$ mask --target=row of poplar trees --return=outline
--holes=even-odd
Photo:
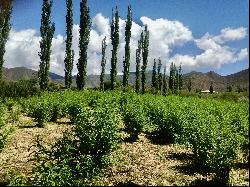
[[[51,53],[51,45],[53,36],[55,29],[55,25],[50,21],[52,2],[52,0],[43,0],[42,17],[40,30],[42,39],[40,43],[41,52],[39,52],[40,60],[40,66],[38,74],[39,78],[40,87],[43,91],[47,88],[49,79],[48,79],[50,55]],[[84,89],[86,84],[87,66],[87,58],[88,60],[87,52],[90,32],[91,22],[87,0],[81,0],[80,5],[80,26],[79,53],[79,57],[77,65],[78,72],[76,80],[77,88],[80,90]],[[72,73],[74,57],[74,52],[72,49],[73,12],[73,4],[72,0],[66,0],[67,11],[66,20],[66,32],[67,36],[66,41],[66,53],[64,62],[65,64],[65,84],[66,88],[70,88],[72,83]],[[113,47],[112,51],[110,75],[111,85],[111,90],[115,89],[117,73],[117,54],[119,42],[119,14],[117,8],[114,12],[112,8],[111,35],[111,42]],[[143,64],[141,68],[142,75],[141,80],[142,93],[145,93],[146,77],[146,71],[148,60],[149,33],[146,25],[145,30],[141,32],[141,37],[138,43],[137,56],[137,70],[140,71],[140,62],[142,57]],[[123,83],[124,87],[128,86],[130,59],[130,44],[132,21],[132,12],[131,7],[129,5],[125,30],[125,57],[123,63],[124,70]],[[102,54],[100,84],[100,89],[104,90],[104,79],[106,60],[105,53],[106,55],[106,36],[102,42]],[[139,88],[139,81],[136,81],[137,85],[136,88],[137,92]],[[139,79],[140,74],[138,72],[136,80]]]
[[[40,58],[40,62],[38,74],[39,83],[41,90],[46,90],[49,82],[49,72],[52,41],[55,30],[55,24],[51,22],[51,11],[53,0],[43,0],[40,31],[41,35],[40,47],[40,51],[38,54]],[[80,90],[84,89],[86,84],[87,66],[87,58],[88,60],[87,52],[90,34],[91,22],[87,0],[80,0],[80,27],[79,34],[80,32],[79,45],[79,57],[77,65],[78,72],[76,79],[77,88]],[[141,33],[138,43],[138,47],[136,50],[136,73],[135,88],[136,92],[140,92],[140,86],[142,93],[145,93],[146,83],[146,71],[148,62],[149,32],[146,25],[144,30]],[[66,18],[66,49],[64,62],[65,64],[65,87],[70,89],[72,82],[72,73],[74,58],[74,52],[72,49],[72,42],[73,36],[72,32],[73,28],[73,4],[72,0],[66,0],[67,11]],[[9,32],[11,27],[10,22],[10,18],[12,10],[11,1],[3,1],[9,3],[0,3],[1,10],[0,15],[0,66],[0,81],[2,76],[3,58],[5,52],[4,48],[7,41]],[[110,77],[111,83],[111,90],[115,89],[117,73],[117,54],[119,42],[119,15],[117,7],[114,12],[112,8],[111,35],[111,43],[113,47],[112,51]],[[128,6],[128,11],[125,30],[125,57],[123,57],[123,65],[124,69],[123,80],[122,82],[124,87],[128,87],[130,60],[130,44],[132,21],[132,13],[131,6]],[[161,74],[161,60],[159,59],[157,70],[156,69],[156,62],[154,59],[154,63],[152,79],[152,88],[162,91],[166,93],[167,88],[166,71],[166,67],[164,70],[164,75]],[[181,65],[178,72],[173,62],[170,67],[169,88],[172,89],[181,89],[182,85]],[[104,80],[106,60],[106,36],[102,42],[102,54],[101,65],[100,86],[100,90],[104,90]],[[142,61],[142,68],[141,65],[141,59]]]

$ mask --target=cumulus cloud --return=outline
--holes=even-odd
[[[210,67],[219,69],[223,64],[235,63],[244,60],[248,58],[248,53],[247,49],[235,49],[223,44],[229,41],[240,40],[246,37],[246,28],[240,27],[241,28],[234,29],[226,28],[221,30],[221,35],[213,36],[207,33],[199,39],[195,39],[194,41],[197,47],[204,51],[200,54],[195,56],[189,55],[183,55],[177,54],[173,56],[170,60],[179,65],[181,62],[185,70],[191,70],[196,69],[200,67]]]
[[[153,20],[145,16],[141,18],[142,26],[134,22],[132,22],[130,48],[131,52],[130,71],[135,71],[135,54],[137,47],[140,34],[144,28],[144,25],[148,25],[150,39],[148,65],[150,70],[153,65],[153,59],[160,57],[163,63],[167,63],[167,68],[172,60],[177,63],[182,62],[186,69],[190,69],[203,66],[220,67],[222,64],[235,62],[246,59],[248,55],[247,49],[235,50],[222,44],[228,41],[240,40],[246,36],[246,28],[231,29],[227,28],[221,30],[221,34],[217,36],[213,36],[207,33],[200,39],[194,39],[191,30],[180,22],[161,18]],[[39,42],[41,39],[39,31],[31,29],[19,31],[12,29],[6,47],[5,62],[4,66],[9,68],[12,67],[24,66],[38,71],[40,60],[38,54],[40,50]],[[106,36],[107,47],[106,54],[107,60],[106,69],[106,73],[110,73],[110,63],[112,46],[110,39],[110,19],[99,13],[92,20],[92,25],[90,33],[90,39],[88,49],[88,55],[87,74],[100,74],[101,48],[102,39]],[[64,76],[64,71],[65,43],[66,36],[58,35],[52,39],[52,50],[50,67],[50,71]],[[118,62],[117,66],[118,74],[121,74],[123,70],[123,59],[125,52],[124,48],[125,44],[125,30],[126,20],[119,18],[119,35]],[[173,48],[184,46],[188,42],[194,42],[201,49],[205,52],[196,56],[175,54],[177,55],[172,56]],[[73,75],[77,74],[77,69],[76,65],[79,57],[79,25],[73,24],[73,42],[72,47],[75,52]]]

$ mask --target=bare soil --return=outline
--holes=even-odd
[[[206,175],[198,169],[191,166],[191,159],[192,151],[179,145],[171,144],[157,144],[149,139],[146,134],[140,134],[139,139],[133,142],[124,142],[119,150],[115,151],[112,155],[116,161],[114,164],[103,170],[103,174],[90,182],[94,185],[150,185],[154,186],[158,185],[171,186],[177,185],[179,186],[201,184],[205,184],[209,185],[212,178],[212,174]],[[12,138],[0,154],[0,182],[3,182],[5,173],[9,170],[17,171],[24,175],[28,175],[32,173],[32,169],[36,161],[32,160],[35,142],[38,135],[42,137],[43,141],[48,145],[54,142],[59,138],[62,137],[63,131],[72,127],[72,126],[66,118],[59,120],[55,123],[50,122],[46,124],[44,128],[39,128],[35,127],[36,124],[33,119],[23,115],[21,115],[18,121],[11,125],[16,129],[10,138]],[[243,186],[249,186],[249,167],[247,162],[247,164],[239,160],[238,164],[230,173],[232,185]]]

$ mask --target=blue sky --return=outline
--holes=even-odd
[[[181,46],[177,45],[168,46],[172,49],[168,52],[168,59],[171,58],[177,54],[182,55],[189,55],[194,57],[203,53],[205,49],[197,47],[197,42],[193,42],[197,39],[201,39],[207,32],[211,37],[221,35],[221,30],[227,28],[233,29],[242,28],[246,29],[247,34],[239,39],[233,39],[224,41],[219,43],[220,45],[229,47],[235,50],[246,49],[249,51],[249,46],[248,42],[249,36],[249,27],[248,23],[249,19],[249,1],[247,0],[89,0],[89,3],[91,18],[93,18],[99,13],[101,13],[103,17],[107,18],[111,16],[111,11],[112,7],[118,6],[119,12],[121,19],[126,20],[127,6],[131,4],[133,13],[133,21],[140,26],[143,26],[142,16],[154,20],[162,18],[171,21],[177,21],[183,24],[183,26],[191,31],[193,39],[186,40]],[[40,21],[41,16],[42,0],[14,0],[13,7],[13,12],[11,21],[13,29],[17,32],[25,30],[32,29],[37,31],[35,35],[39,35]],[[248,68],[249,64],[248,58],[243,59],[233,63],[228,62],[222,63],[220,67],[210,66],[208,65],[204,66],[200,65],[193,68],[190,67],[188,70],[192,70],[206,72],[212,70],[223,75],[229,74]],[[66,5],[65,0],[54,0],[52,12],[52,19],[55,23],[56,29],[54,37],[59,35],[64,37],[66,28],[65,23]],[[79,16],[80,18],[79,8],[80,0],[73,0],[74,8],[74,24],[79,24]]]

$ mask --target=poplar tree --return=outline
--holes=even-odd
[[[156,59],[154,59],[154,62],[152,74],[152,80],[151,87],[156,89],[157,88],[156,84],[157,85],[156,81],[157,79],[156,64]]]
[[[147,28],[147,26],[146,24],[143,36],[142,51],[143,64],[142,69],[142,94],[146,93],[145,92],[146,80],[146,71],[148,60],[148,55],[149,39],[149,32]]]
[[[79,29],[80,34],[79,43],[79,57],[77,65],[78,70],[77,79],[76,77],[77,88],[81,91],[84,87],[86,83],[87,65],[87,52],[89,40],[90,30],[91,25],[91,21],[89,13],[89,8],[87,2],[87,0],[81,0],[80,5],[80,31]]]
[[[140,70],[141,54],[142,49],[143,35],[143,30],[140,37],[140,38],[138,42],[138,49],[136,49],[136,84],[135,82],[136,93],[139,93],[140,89]]]
[[[171,89],[171,91],[174,87],[174,67],[173,62],[171,62],[170,69],[169,82],[169,89]]]
[[[72,83],[72,73],[74,58],[74,51],[70,48],[72,48],[72,42],[73,34],[72,36],[73,20],[73,7],[72,0],[66,0],[67,11],[66,20],[66,31],[67,37],[65,43],[66,41],[66,52],[64,61],[65,65],[65,70],[64,68],[65,74],[65,87],[69,89]]]
[[[55,26],[54,23],[52,23],[50,19],[51,15],[51,9],[53,2],[54,1],[43,0],[42,14],[40,30],[41,36],[40,47],[41,51],[38,53],[40,58],[40,62],[38,74],[39,79],[39,83],[41,90],[43,90],[47,89],[48,85],[49,79],[48,75],[50,66],[50,60],[52,41],[53,35],[55,30]]]
[[[211,82],[209,90],[210,94],[213,94],[213,83]]]
[[[179,90],[181,90],[183,85],[183,80],[182,69],[181,64],[180,64],[178,72],[178,86]]]
[[[105,54],[106,56],[106,46],[107,48],[106,41],[106,35],[105,37],[102,41],[102,55],[101,68],[100,83],[100,90],[103,91],[104,89],[104,79],[105,71],[106,59]]]
[[[7,42],[9,34],[9,32],[11,28],[10,19],[12,11],[12,6],[11,2],[13,1],[1,1],[0,4],[0,82],[2,79],[2,70],[4,62],[5,46]]]
[[[126,20],[125,35],[125,43],[126,41],[125,48],[125,60],[123,62],[124,70],[123,81],[123,85],[124,87],[128,85],[129,74],[130,60],[130,41],[131,35],[132,19],[132,15],[131,6],[128,6],[127,21]]]
[[[161,69],[162,65],[160,57],[158,60],[157,76],[157,85],[156,85],[158,90],[161,91],[162,87],[162,76]]]
[[[111,75],[111,90],[114,90],[115,84],[116,84],[117,68],[116,69],[117,63],[117,53],[119,42],[119,16],[118,11],[116,6],[116,10],[114,15],[113,10],[112,8],[112,14],[111,31],[111,42],[113,47],[112,51],[111,64],[110,77]]]
[[[188,83],[187,87],[189,92],[191,91],[192,85],[191,78],[188,79]]]
[[[179,75],[178,70],[175,65],[174,63],[174,73],[175,71],[174,76],[174,89],[177,90],[179,89]]]
[[[166,73],[166,65],[164,69],[163,82],[163,95],[166,96],[167,94],[167,86]]]

